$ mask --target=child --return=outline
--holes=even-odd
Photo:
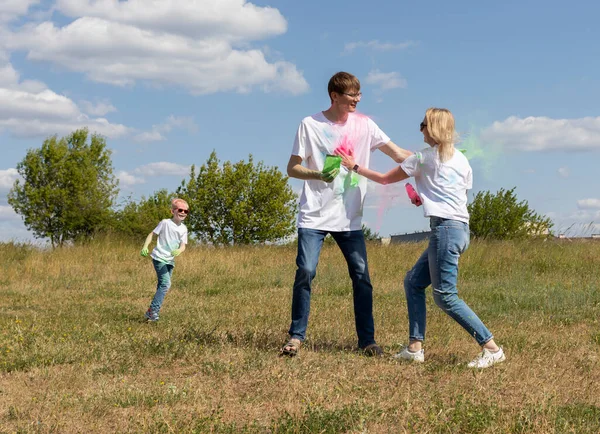
[[[172,218],[162,220],[158,225],[147,237],[140,254],[146,258],[148,255],[148,247],[152,241],[153,236],[155,233],[158,237],[156,246],[150,255],[157,275],[157,289],[149,308],[145,314],[145,318],[150,322],[154,322],[159,320],[159,312],[165,296],[171,285],[171,278],[174,266],[174,258],[184,252],[186,247],[188,232],[186,226],[182,223],[189,212],[189,207],[186,201],[182,199],[177,198],[172,200],[171,207]]]
[[[414,176],[423,204],[425,217],[430,217],[431,234],[428,247],[405,277],[404,282],[409,322],[409,346],[393,357],[418,362],[424,362],[424,352],[421,345],[425,337],[426,315],[425,290],[431,283],[435,302],[442,310],[456,321],[472,336],[482,348],[482,353],[467,366],[474,368],[485,368],[505,360],[504,351],[495,343],[491,333],[477,316],[457,294],[458,258],[469,246],[469,216],[467,208],[467,190],[472,188],[472,170],[466,157],[454,148],[455,133],[453,116],[448,109],[429,108],[420,126],[425,141],[430,147],[407,157],[398,167],[383,174],[358,166],[351,155],[341,152],[342,164],[371,180],[383,184],[397,182]]]

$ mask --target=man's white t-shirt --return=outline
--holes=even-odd
[[[336,124],[328,120],[321,111],[302,120],[295,139],[292,154],[301,157],[309,169],[323,171],[326,154],[333,154],[335,149],[340,146],[353,149],[353,156],[357,164],[362,167],[369,167],[371,152],[391,140],[369,117],[356,113],[350,113],[345,124]],[[305,180],[299,203],[298,227],[337,232],[341,231],[360,230],[362,225],[363,204],[367,188],[367,179],[347,170],[342,166],[339,174],[331,184],[320,180]]]
[[[186,226],[182,222],[178,225],[171,219],[163,219],[152,232],[158,236],[158,237],[156,246],[151,253],[151,257],[156,260],[173,265],[174,265],[174,256],[172,255],[172,251],[179,248],[181,244],[188,244],[188,231]]]
[[[407,175],[414,176],[418,192],[422,200],[425,217],[438,217],[456,220],[469,223],[469,214],[467,208],[467,190],[472,189],[472,170],[466,157],[456,149],[453,156],[450,160],[443,163],[439,160],[438,146],[435,145],[414,154],[404,160],[401,167]]]

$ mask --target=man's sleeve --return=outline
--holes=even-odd
[[[385,134],[379,127],[376,123],[369,118],[368,121],[371,132],[371,137],[370,150],[373,151],[382,146],[390,142],[390,137]]]
[[[301,122],[297,131],[292,151],[292,155],[295,155],[300,157],[304,160],[311,156],[310,152],[310,148],[308,145],[308,131],[306,126],[304,122]]]

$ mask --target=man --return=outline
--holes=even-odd
[[[354,173],[360,166],[368,167],[372,150],[379,149],[399,164],[412,153],[396,146],[371,119],[356,112],[356,107],[361,98],[360,83],[356,77],[346,72],[338,72],[329,81],[328,88],[331,104],[329,109],[303,119],[299,127],[287,169],[288,176],[305,180],[301,196],[298,220],[298,238],[297,269],[293,288],[292,319],[289,331],[289,340],[281,350],[282,355],[295,356],[305,338],[310,307],[311,283],[314,278],[322,244],[327,234],[331,234],[341,250],[346,260],[353,286],[355,324],[358,337],[358,346],[368,356],[378,356],[384,354],[374,339],[374,325],[372,309],[372,287],[369,276],[366,247],[362,227],[362,209],[368,181]],[[342,168],[323,171],[326,156],[340,149],[353,155],[357,164],[352,172]]]

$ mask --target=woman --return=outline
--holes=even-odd
[[[460,324],[481,345],[482,351],[468,366],[474,368],[486,368],[505,360],[504,352],[495,342],[491,333],[477,316],[458,295],[456,287],[459,257],[469,246],[469,215],[467,209],[467,190],[472,188],[472,170],[465,156],[454,148],[455,131],[453,114],[447,109],[429,108],[420,126],[424,141],[431,146],[408,157],[396,168],[384,174],[358,166],[351,155],[339,151],[344,166],[373,181],[383,184],[397,182],[414,176],[423,205],[425,217],[430,217],[431,234],[428,247],[405,277],[404,283],[409,317],[409,345],[393,357],[399,359],[421,362],[425,361],[422,345],[425,338],[426,312],[425,290],[431,283],[435,302],[442,310]]]

